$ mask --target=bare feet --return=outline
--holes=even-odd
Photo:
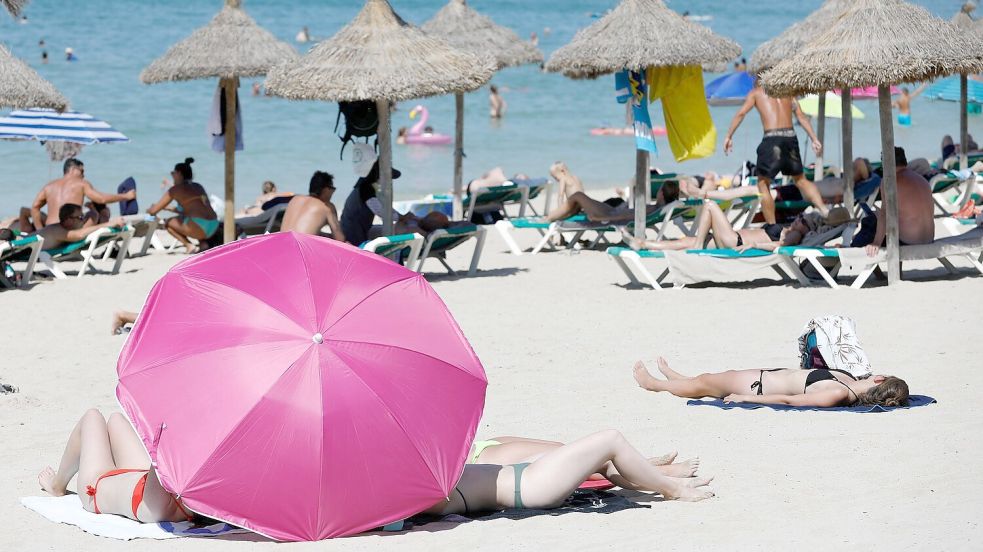
[[[669,367],[668,363],[664,357],[659,357],[657,361],[658,368],[661,373],[669,380],[688,379],[687,377],[680,374],[676,372]]]
[[[190,243],[189,243],[185,245],[185,247],[187,254],[193,254],[197,252],[197,248],[194,244]]]
[[[39,474],[38,479],[39,483],[43,490],[53,496],[64,496],[67,492],[66,487],[64,486],[57,485],[55,481],[56,477],[56,473],[50,466],[44,468]]]
[[[117,311],[113,313],[113,318],[111,328],[111,335],[118,335],[123,333],[123,328],[126,322],[123,316],[125,311]]]
[[[698,458],[694,458],[681,462],[658,466],[660,472],[664,475],[674,477],[691,477],[695,476],[698,470],[700,462]]]
[[[641,388],[651,391],[662,391],[660,384],[660,380],[656,379],[647,369],[643,362],[639,361],[634,365],[633,374],[636,381]]]
[[[713,497],[714,493],[707,485],[712,481],[712,477],[704,478],[673,479],[674,484],[672,490],[667,490],[661,493],[667,500],[677,500],[691,502],[695,502],[704,500]]]
[[[663,466],[668,465],[673,463],[678,454],[675,450],[669,453],[661,456],[656,457],[652,457],[648,459],[651,465],[656,466]]]
[[[638,251],[645,247],[645,241],[637,238],[632,235],[626,228],[622,227],[621,231],[624,243],[633,250]]]

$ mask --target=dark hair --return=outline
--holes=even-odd
[[[333,181],[333,175],[322,171],[316,171],[311,178],[309,188],[310,195],[315,196],[320,196],[322,192],[325,188],[334,188]]]
[[[63,165],[63,174],[67,174],[72,168],[77,167],[84,167],[84,163],[80,160],[75,158],[66,159]]]
[[[907,161],[905,149],[901,147],[895,147],[895,160],[896,166],[907,166],[908,162]]]
[[[907,406],[909,401],[909,389],[905,381],[897,377],[891,376],[885,379],[882,383],[876,385],[867,391],[858,395],[858,403],[865,405],[877,405],[889,407]]]
[[[265,181],[262,186],[263,193],[271,193],[277,190],[275,183],[271,181]]]
[[[81,214],[83,209],[81,205],[70,203],[66,203],[61,206],[58,212],[60,222],[61,221],[65,220],[75,215],[76,213]]]
[[[493,93],[497,93],[498,91],[497,87],[494,85],[490,85],[490,91]]]
[[[190,157],[185,159],[184,163],[177,163],[174,167],[174,171],[180,173],[185,180],[189,182],[193,180],[193,173],[191,165],[194,163],[194,159]]]
[[[668,180],[663,183],[661,190],[662,190],[663,200],[668,204],[676,201],[679,199],[680,185],[678,181]]]

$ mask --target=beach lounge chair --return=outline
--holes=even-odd
[[[282,220],[287,207],[287,203],[280,203],[254,216],[236,218],[235,222],[240,231],[239,236],[249,236],[267,234],[279,231]]]
[[[609,247],[606,252],[609,258],[615,261],[633,285],[647,284],[657,291],[663,289],[663,282],[673,273],[669,262],[657,278],[648,269],[642,261],[655,259],[664,260],[693,258],[734,260],[739,259],[754,261],[755,268],[770,267],[776,271],[785,281],[790,278],[781,268],[782,259],[770,252],[756,249],[739,252],[733,249],[698,249],[682,251],[651,251],[645,250],[637,251],[623,247]],[[679,281],[674,281],[673,288],[678,289],[684,288],[686,283]]]
[[[88,235],[84,240],[59,247],[40,251],[39,259],[46,269],[59,279],[64,279],[68,276],[55,264],[60,261],[66,261],[80,258],[84,261],[76,276],[81,277],[90,269],[95,270],[93,263],[97,257],[97,249],[105,247],[105,251],[102,256],[102,260],[109,260],[114,246],[119,250],[110,273],[117,274],[128,252],[128,246],[133,234],[133,229],[127,226],[122,229],[102,228]]]
[[[474,238],[475,244],[471,262],[467,274],[472,277],[476,272],[483,249],[486,237],[486,228],[477,225],[470,224],[444,229],[439,229],[432,232],[427,236],[414,270],[421,273],[425,262],[429,258],[436,258],[451,275],[456,273],[446,261],[446,252],[456,248]],[[408,262],[407,266],[411,266]]]
[[[417,264],[425,239],[420,235],[415,233],[376,238],[360,245],[361,249],[389,258],[397,262],[403,261],[404,265],[412,268]]]
[[[593,232],[597,234],[592,246],[605,240],[604,232],[616,232],[623,228],[633,228],[633,223],[592,222],[581,214],[561,221],[550,222],[540,217],[516,218],[497,221],[495,225],[496,229],[514,255],[520,256],[524,253],[515,240],[513,231],[531,229],[538,231],[543,236],[533,248],[530,254],[536,254],[549,245],[552,238],[562,234],[574,234],[570,241],[571,247],[587,232]],[[656,229],[657,233],[655,239],[662,239],[669,224],[673,219],[692,209],[693,205],[688,205],[683,201],[677,201],[649,214],[646,220],[647,227]]]
[[[143,238],[138,253],[130,256],[145,256],[152,245],[158,251],[165,251],[166,249],[160,239],[156,235],[156,231],[160,225],[160,221],[154,216],[142,214],[130,215],[122,217],[133,231],[133,238]]]
[[[869,257],[864,248],[826,248],[788,247],[779,249],[777,253],[785,258],[787,267],[797,269],[800,262],[806,261],[818,272],[824,282],[835,290],[840,287],[836,279],[844,267],[858,274],[849,287],[856,289],[862,288],[877,268],[879,263],[886,260],[886,252],[882,248],[876,257]],[[978,227],[959,235],[938,239],[930,244],[904,246],[900,247],[900,261],[937,260],[949,273],[956,273],[956,268],[948,259],[952,257],[961,257],[969,261],[973,267],[983,275],[983,227]],[[795,277],[804,285],[814,284],[799,270]],[[835,261],[834,266],[828,270],[822,263],[820,259],[831,259]]]
[[[517,216],[521,218],[527,216],[528,212],[535,216],[542,214],[536,210],[531,202],[545,192],[547,193],[543,214],[547,213],[550,209],[552,197],[552,191],[550,179],[545,178],[527,179],[522,180],[518,179],[512,181],[518,188],[518,195],[507,197],[502,206],[507,208],[510,205],[518,204],[519,208]],[[509,216],[507,210],[503,208],[503,212],[507,219]]]
[[[20,273],[20,284],[22,288],[27,287],[33,275],[35,266],[43,246],[43,238],[36,235],[9,241],[0,241],[0,285],[9,288],[15,288],[14,283],[7,278],[2,269],[5,264],[21,261],[26,262],[26,266]]]

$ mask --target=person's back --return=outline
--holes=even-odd
[[[199,184],[190,180],[189,182],[177,182],[170,188],[169,193],[173,199],[177,202],[183,215],[190,218],[199,218],[209,220],[213,220],[217,219],[217,215],[211,206],[206,190]]]
[[[935,239],[934,205],[931,186],[927,180],[906,166],[897,170],[897,183],[899,240],[905,244],[912,245],[930,243]]]
[[[754,105],[759,114],[763,128],[766,132],[772,130],[793,128],[793,104],[795,100],[791,98],[773,98],[767,95],[762,88],[756,87],[751,93],[754,98]]]
[[[77,175],[73,174],[69,174],[50,182],[43,187],[42,192],[46,201],[48,212],[45,225],[59,224],[58,213],[62,205],[69,204],[77,204],[79,205],[84,203],[84,179]]]
[[[309,188],[309,196],[295,196],[288,203],[281,225],[281,231],[286,232],[290,231],[313,235],[320,235],[322,228],[326,225],[330,227],[331,237],[337,240],[345,241],[345,235],[339,222],[336,209],[331,201],[335,188],[332,175],[318,170],[312,177]]]

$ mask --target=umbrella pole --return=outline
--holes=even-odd
[[[893,113],[891,103],[890,87],[882,85],[879,88],[879,110],[882,139],[883,183],[882,207],[885,211],[886,219],[886,225],[888,276],[889,285],[893,285],[900,281],[901,275],[899,260],[899,237],[897,195],[897,178],[895,152]]]
[[[232,243],[235,239],[235,209],[234,205],[236,128],[236,113],[237,109],[236,92],[238,81],[238,77],[227,77],[220,80],[226,100],[225,126],[223,130],[224,134],[225,166],[225,205],[223,243]]]
[[[390,102],[386,100],[377,100],[377,109],[379,116],[379,122],[378,135],[380,151],[379,162],[379,190],[383,211],[382,216],[383,236],[393,236],[393,201],[391,119]]]
[[[853,134],[852,107],[852,91],[849,87],[845,87],[842,91],[842,121],[842,162],[843,166],[842,181],[844,186],[843,197],[843,202],[845,207],[852,212],[854,207],[854,185],[852,139]]]
[[[818,109],[818,120],[816,132],[818,140],[820,145],[824,144],[825,140],[826,110],[826,92],[819,94]],[[824,151],[820,151],[815,160],[815,168],[813,181],[817,182],[823,179],[825,175],[824,166]]]
[[[964,171],[968,169],[968,116],[967,112],[968,106],[968,76],[964,73],[960,75],[960,170]]]
[[[634,234],[637,239],[645,240],[646,234],[646,220],[647,210],[646,187],[650,185],[648,152],[643,150],[636,150],[636,171],[634,197],[635,230]]]
[[[463,150],[464,128],[464,96],[462,91],[455,94],[456,116],[455,141],[454,164],[454,187],[453,210],[453,220],[461,220],[463,216]]]

